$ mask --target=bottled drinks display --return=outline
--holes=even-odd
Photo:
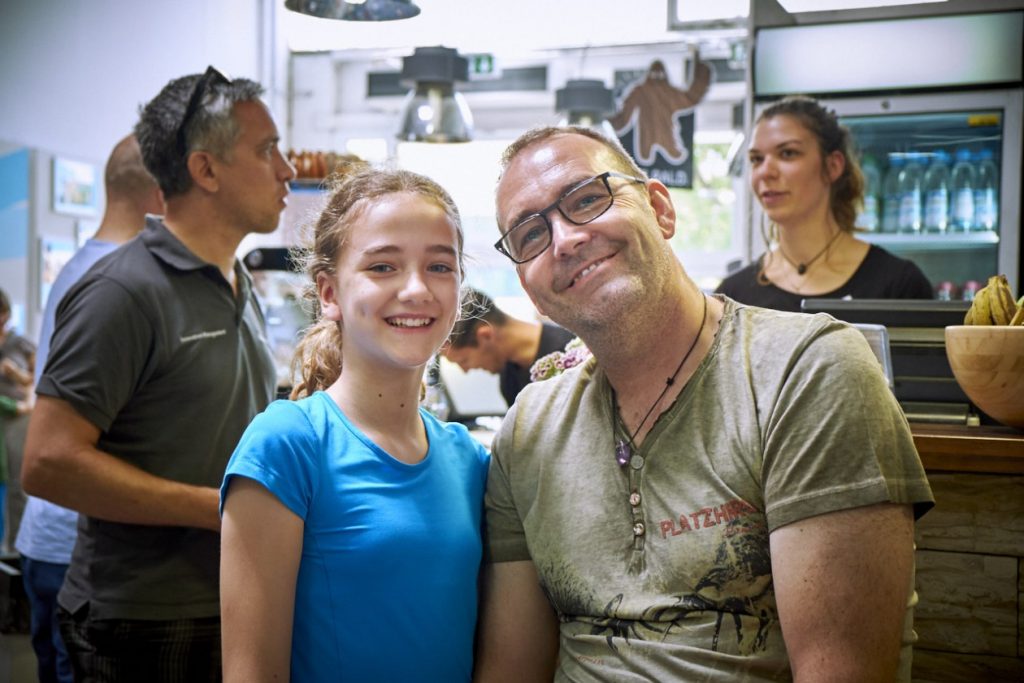
[[[865,156],[861,166],[865,183],[863,209],[856,222],[858,226],[872,232],[878,231],[881,226],[881,187],[882,183],[881,172],[873,156]]]
[[[923,171],[921,163],[922,155],[915,153],[908,153],[904,156],[906,160],[899,177],[899,200],[898,231],[905,233],[917,233],[921,231],[922,225],[922,193]]]
[[[975,198],[976,174],[970,150],[966,148],[957,148],[955,155],[955,162],[952,168],[951,175],[952,209],[951,207],[952,225],[955,230],[963,232],[971,230],[974,224],[975,214]]]
[[[987,147],[975,152],[966,147],[958,147],[952,155],[949,150],[889,152],[885,170],[880,168],[872,155],[865,155],[861,164],[865,183],[863,212],[857,218],[857,225],[868,231],[909,234],[927,233],[931,234],[960,233],[997,230],[999,220],[999,169],[992,150]]]
[[[993,158],[992,149],[982,149],[978,155],[974,201],[975,218],[973,227],[977,230],[994,230],[998,223],[998,180],[999,172]]]
[[[881,228],[883,232],[892,233],[897,232],[899,226],[900,206],[900,177],[904,163],[904,156],[897,154],[889,154],[889,167],[885,175],[882,187],[882,213]]]
[[[947,153],[941,150],[934,153],[924,175],[923,187],[924,195],[924,228],[927,233],[945,233],[948,227],[949,219],[949,188],[950,178]]]

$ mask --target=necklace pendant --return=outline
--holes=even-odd
[[[807,265],[800,263],[797,267],[797,271],[798,275],[802,275],[801,276],[805,274],[807,270]]]
[[[625,440],[621,439],[617,443],[615,449],[616,461],[620,467],[624,467],[629,461],[632,455],[630,446]]]

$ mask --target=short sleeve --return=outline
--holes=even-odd
[[[102,431],[107,431],[115,418],[155,366],[154,350],[155,344],[153,323],[129,292],[117,282],[101,277],[80,281],[60,303],[45,368],[37,386],[37,393],[65,400],[79,413]]]
[[[765,430],[763,474],[766,514],[770,530],[807,517],[834,511],[885,502],[914,504],[918,516],[930,507],[933,499],[907,423],[866,341],[857,330],[835,322],[822,328],[795,357]]]
[[[221,489],[221,515],[230,487],[230,481],[237,476],[244,476],[262,485],[296,515],[305,521],[317,490],[322,449],[306,414],[297,403],[283,400],[272,403],[266,411],[256,416],[245,431],[229,461]]]
[[[523,524],[516,507],[507,469],[507,465],[501,454],[505,452],[513,453],[512,438],[517,411],[513,405],[506,417],[492,447],[485,494],[485,535],[484,560],[491,563],[530,560]]]

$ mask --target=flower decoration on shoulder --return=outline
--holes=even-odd
[[[578,337],[569,341],[563,350],[550,353],[536,360],[530,371],[531,382],[541,381],[554,377],[571,368],[582,364],[592,355],[590,351]]]

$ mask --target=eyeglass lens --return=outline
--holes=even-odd
[[[557,202],[557,204],[517,225],[503,237],[503,244],[511,257],[518,262],[528,261],[544,251],[551,244],[551,226],[546,214],[555,208],[568,220],[577,225],[582,225],[593,221],[605,212],[611,206],[613,197],[606,180],[607,174],[602,174],[572,189]]]

